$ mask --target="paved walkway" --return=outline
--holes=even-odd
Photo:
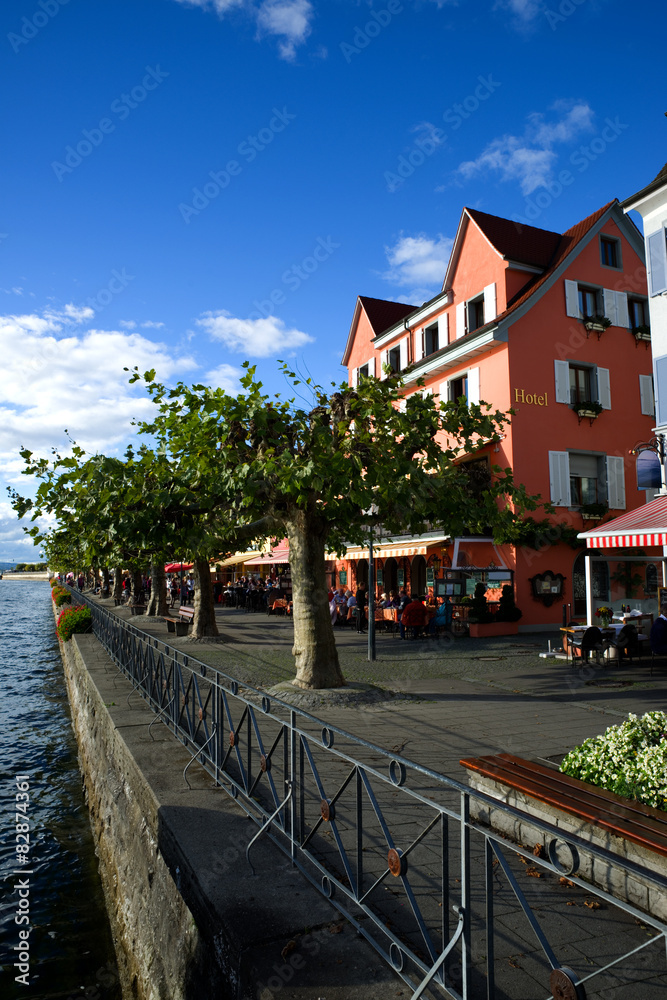
[[[560,635],[531,634],[483,640],[459,639],[446,645],[433,640],[401,641],[388,635],[378,635],[377,662],[367,663],[366,637],[337,630],[337,643],[345,678],[377,685],[387,690],[387,702],[361,707],[326,707],[326,720],[383,747],[463,782],[465,773],[459,762],[462,757],[503,751],[554,763],[585,738],[602,732],[631,712],[640,714],[653,708],[667,709],[667,672],[650,674],[650,658],[630,665],[575,669],[564,661],[540,659],[539,653],[557,645]],[[291,653],[293,627],[288,620],[230,609],[217,610],[222,641],[196,643],[167,634],[166,626],[160,619],[132,618],[132,624],[244,682],[267,688],[294,675]],[[588,912],[572,902],[560,926],[560,954],[569,952],[578,969],[627,950],[633,933],[640,944],[648,932],[632,919],[611,909],[605,915]],[[625,966],[623,973],[592,982],[587,996],[621,1000],[650,1000],[667,995],[664,948],[656,944]],[[521,982],[512,973],[511,984],[496,995],[511,1000],[537,996],[539,950],[529,930],[523,936],[512,923],[512,940],[503,941],[502,970],[524,968],[527,974]],[[128,610],[118,609],[119,617],[130,618]],[[310,997],[297,991],[292,997]]]

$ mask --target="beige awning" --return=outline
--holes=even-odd
[[[412,538],[403,542],[390,541],[374,544],[373,549],[374,558],[379,558],[383,559],[392,558],[410,557],[418,555],[426,556],[430,547],[450,540],[450,536],[444,536],[431,537],[422,539],[418,538]],[[347,548],[344,558],[352,560],[369,559],[369,548],[354,548]]]
[[[244,552],[238,552],[222,561],[216,561],[215,564],[224,567],[236,565],[247,562],[260,554],[258,550],[254,549],[253,550]]]

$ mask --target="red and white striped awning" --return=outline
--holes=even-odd
[[[667,546],[667,496],[660,496],[644,506],[629,512],[595,529],[579,533],[578,537],[585,540],[588,548],[606,549],[613,548]]]

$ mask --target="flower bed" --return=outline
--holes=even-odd
[[[71,607],[71,606],[63,609],[58,618],[56,632],[59,639],[64,642],[69,641],[72,635],[90,632],[92,629],[92,615],[91,611],[88,607],[82,606]]]
[[[53,600],[57,608],[60,607],[64,604],[71,604],[71,592],[62,586],[54,586],[51,591]]]
[[[564,773],[622,796],[662,810],[667,810],[667,712],[652,711],[639,718],[631,713],[623,724],[610,727],[600,736],[587,739],[564,758],[560,770]]]

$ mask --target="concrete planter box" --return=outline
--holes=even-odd
[[[492,623],[470,623],[469,627],[470,635],[473,638],[502,636],[518,634],[518,622],[496,622]]]
[[[578,847],[580,866],[575,874],[622,901],[627,902],[661,920],[667,920],[667,891],[656,882],[624,868],[621,863],[626,860],[648,869],[660,879],[667,879],[667,857],[539,800],[491,778],[469,771],[467,776],[470,787],[528,814],[526,819],[516,817],[473,797],[469,800],[471,817],[501,833],[517,844],[527,845],[544,844],[545,832],[536,824],[541,820],[559,828],[565,841],[570,833],[593,845],[610,852],[619,858],[618,866],[602,859]],[[619,796],[613,796],[621,805],[627,802]]]

